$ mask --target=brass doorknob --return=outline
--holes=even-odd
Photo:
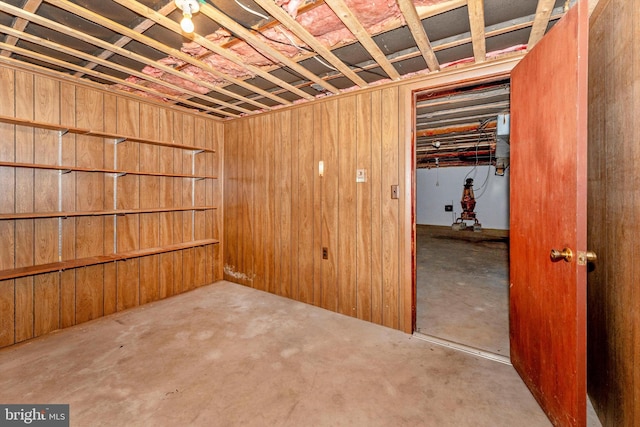
[[[569,248],[565,248],[561,251],[556,249],[552,249],[550,255],[551,260],[555,262],[562,260],[566,262],[571,262],[573,258],[573,253],[571,249]]]

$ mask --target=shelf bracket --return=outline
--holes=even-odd
[[[118,137],[120,138],[115,138],[114,141],[116,145],[121,143],[127,140],[127,138],[125,137]]]
[[[194,181],[198,181],[203,180],[206,178],[204,177],[194,177]]]
[[[73,172],[72,171],[71,169],[62,169],[61,171],[60,169],[60,174],[63,175]]]
[[[128,174],[126,173],[128,172],[118,172],[114,173],[114,176],[118,177],[122,177]]]
[[[206,150],[200,149],[196,149],[198,150],[194,150],[193,154],[199,154],[204,152]]]
[[[66,135],[69,131],[69,129],[60,129],[59,132],[60,132],[60,136],[62,136]]]

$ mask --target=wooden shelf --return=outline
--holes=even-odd
[[[131,171],[107,169],[91,168],[80,167],[72,166],[25,163],[8,162],[0,161],[0,166],[38,169],[51,170],[56,170],[64,172],[70,172],[74,171],[85,172],[91,172],[111,174],[122,175],[150,176],[167,177],[189,178],[202,179],[217,179],[217,177],[208,175],[175,174],[171,173],[144,172],[138,171]]]
[[[161,141],[136,137],[91,130],[87,129],[72,127],[68,127],[42,122],[0,115],[0,122],[22,126],[26,126],[68,133],[112,139],[119,141],[119,142],[130,141],[147,144],[193,151],[215,153],[215,150],[201,147],[177,144]]]
[[[120,210],[96,211],[80,211],[58,212],[37,212],[0,214],[0,220],[30,219],[47,218],[61,218],[72,217],[95,216],[121,215],[136,214],[170,212],[213,210],[217,208],[213,206],[191,206],[189,207],[159,208],[138,209]]]
[[[4,270],[0,271],[0,281],[41,274],[89,266],[153,255],[170,252],[197,247],[210,245],[219,243],[219,241],[214,239],[204,239],[189,242],[164,246],[163,247],[143,249],[132,251],[77,259],[14,269]]]

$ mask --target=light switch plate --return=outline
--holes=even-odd
[[[356,182],[359,183],[366,182],[367,180],[367,178],[366,169],[357,169],[356,176]]]

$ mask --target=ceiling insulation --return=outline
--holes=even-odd
[[[0,4],[0,63],[24,65],[91,81],[110,88],[200,111],[218,118],[234,118],[405,78],[418,74],[435,73],[450,67],[467,67],[532,47],[565,11],[565,0],[254,0],[200,0],[200,11],[192,17],[197,31],[191,35],[183,34],[179,24],[183,14],[172,0],[2,0]]]

